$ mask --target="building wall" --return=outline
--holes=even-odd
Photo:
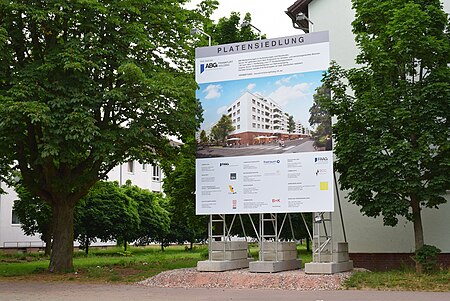
[[[151,191],[156,192],[162,192],[162,171],[159,166],[154,166],[149,164],[145,164],[145,166],[137,161],[133,161],[133,171],[130,170],[129,166],[130,162],[121,164],[112,169],[108,174],[108,181],[118,181],[121,185],[125,184],[127,180],[131,180],[132,184]]]
[[[358,207],[346,201],[346,191],[340,191],[340,196],[346,234],[349,244],[349,253],[370,253],[379,254],[387,258],[381,253],[410,253],[414,251],[414,240],[412,223],[401,218],[396,227],[384,227],[381,218],[371,218],[363,216],[360,212]],[[358,53],[352,32],[351,22],[354,18],[350,0],[314,0],[309,5],[309,17],[314,23],[314,31],[330,31],[330,48],[331,59],[334,60],[344,68],[356,67],[354,60]],[[450,253],[450,238],[448,234],[450,227],[450,203],[440,206],[440,210],[425,208],[422,213],[425,243],[436,246],[441,249],[443,253]],[[333,217],[333,227],[334,241],[343,241],[342,225],[338,214],[338,203],[335,204],[336,211]],[[443,1],[445,11],[450,13],[450,0]],[[450,196],[447,192],[446,198],[450,202]]]
[[[43,245],[39,235],[31,236],[26,236],[23,232],[19,224],[12,224],[12,211],[14,200],[16,200],[17,196],[13,189],[6,186],[4,183],[0,182],[1,188],[5,190],[7,194],[0,194],[0,248],[9,247],[42,247]]]
[[[241,140],[229,140],[229,144],[238,145],[248,145],[266,143],[278,140],[294,139],[300,136],[297,132],[288,133],[288,113],[284,112],[280,106],[273,99],[264,97],[261,95],[252,93],[247,91],[231,104],[227,108],[226,113],[231,119],[235,130],[230,132],[229,139],[238,138]],[[258,140],[258,136],[265,136]]]

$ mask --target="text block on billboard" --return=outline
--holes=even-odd
[[[197,214],[204,214],[263,213],[308,212],[326,212],[333,211],[333,179],[332,152],[324,152],[316,153],[308,152],[277,155],[248,156],[202,159],[196,160],[197,175],[196,179],[197,185],[197,197],[196,210]]]

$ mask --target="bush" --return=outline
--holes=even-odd
[[[425,272],[432,272],[436,270],[437,266],[437,258],[438,254],[442,251],[440,249],[434,246],[428,245],[424,245],[423,247],[416,251],[414,258],[415,261],[422,265],[422,270]]]

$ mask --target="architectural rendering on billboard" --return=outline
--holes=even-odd
[[[197,214],[332,211],[333,204],[332,179],[333,174],[331,146],[330,118],[323,118],[315,100],[320,92],[322,75],[329,65],[329,44],[327,31],[310,34],[221,45],[196,49],[196,78],[199,88],[197,95],[202,105],[204,120],[197,135]]]

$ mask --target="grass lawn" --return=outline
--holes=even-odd
[[[388,290],[421,291],[433,291],[450,292],[450,269],[443,269],[434,273],[417,275],[412,268],[405,268],[401,270],[397,270],[378,272],[355,272],[344,284],[345,288],[350,289],[365,289]]]
[[[106,249],[91,248],[88,256],[82,252],[75,251],[74,258],[75,273],[65,274],[53,274],[46,271],[49,264],[49,259],[41,254],[28,254],[0,255],[0,280],[16,280],[20,279],[53,281],[70,280],[96,282],[107,282],[130,283],[139,281],[148,278],[166,270],[195,267],[198,261],[206,259],[208,254],[207,246],[195,246],[193,250],[186,250],[184,246],[171,246],[162,251],[159,246],[150,246],[146,247],[130,247],[126,253],[119,247],[113,247]],[[306,251],[306,246],[299,245],[298,250],[303,263],[311,261],[311,253]],[[255,243],[250,250],[252,255],[256,260],[259,254]]]
[[[148,278],[166,270],[195,267],[199,260],[206,260],[208,253],[207,246],[195,246],[193,250],[186,250],[184,246],[168,246],[163,253],[158,245],[147,247],[130,247],[128,252],[123,252],[123,248],[113,247],[106,249],[98,249],[92,248],[90,254],[86,256],[83,252],[75,252],[74,257],[75,272],[66,274],[53,274],[46,271],[50,260],[41,254],[26,254],[4,255],[0,254],[0,281],[32,280],[49,281],[79,281],[97,283],[113,282],[120,283],[133,283]],[[347,289],[405,290],[414,291],[450,291],[450,269],[444,269],[433,274],[418,275],[406,268],[399,271],[377,272],[356,272],[344,283]],[[306,246],[300,244],[297,248],[303,265],[312,260],[311,252],[306,251]],[[250,252],[256,260],[258,256],[257,245],[250,245]]]
[[[49,259],[41,254],[32,254],[0,255],[0,280],[14,279],[45,280],[51,281],[72,280],[95,282],[119,282],[123,283],[140,281],[166,270],[191,267],[195,267],[206,247],[195,247],[194,250],[185,250],[184,246],[169,246],[163,253],[158,245],[149,247],[130,247],[128,252],[123,252],[122,248],[114,247],[106,249],[98,249],[92,248],[89,255],[86,256],[83,252],[75,252],[74,257],[74,262],[75,272],[66,274],[53,274],[46,271],[49,264]]]

